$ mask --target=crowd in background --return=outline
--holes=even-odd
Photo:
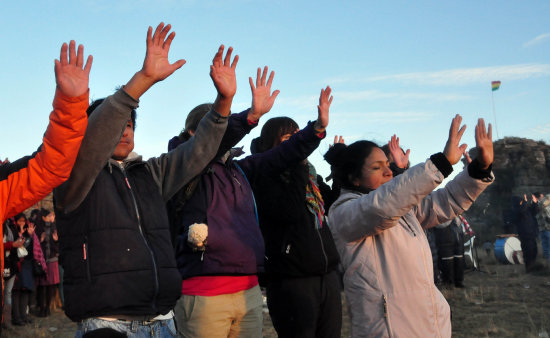
[[[3,224],[4,258],[4,268],[3,272],[4,284],[4,306],[3,310],[4,326],[21,326],[32,323],[31,313],[39,317],[46,317],[50,315],[52,301],[56,298],[61,278],[59,273],[58,256],[59,251],[57,230],[55,224],[55,215],[53,211],[44,208],[31,210],[28,218],[23,212],[6,220]]]

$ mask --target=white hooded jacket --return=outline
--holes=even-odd
[[[430,159],[413,167],[368,194],[344,190],[329,211],[329,224],[345,270],[344,285],[352,322],[352,337],[451,337],[450,307],[442,294],[434,285],[432,259],[428,242],[423,229],[435,226],[451,219],[467,210],[494,178],[482,180],[471,178],[466,168],[442,189],[433,191],[445,178]]]

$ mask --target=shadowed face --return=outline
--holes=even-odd
[[[112,158],[116,160],[123,160],[131,153],[134,148],[134,135],[133,124],[131,120],[128,120],[126,127],[120,140],[113,153]]]
[[[390,168],[388,159],[384,153],[380,148],[374,148],[368,157],[366,158],[361,171],[361,177],[355,179],[352,183],[356,186],[368,191],[376,189],[393,178],[393,174]]]
[[[289,133],[282,135],[279,139],[275,141],[274,147],[279,145],[284,142],[288,140],[292,135],[296,134],[299,130],[300,129],[296,129],[293,133]]]
[[[25,226],[26,222],[25,218],[21,217],[20,218],[16,220],[16,224],[17,224],[19,228],[23,228]]]

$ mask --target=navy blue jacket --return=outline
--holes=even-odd
[[[241,140],[255,125],[250,125],[247,120],[248,110],[230,116],[227,129],[221,142],[217,157],[202,174],[177,193],[168,204],[168,208],[178,268],[183,279],[195,276],[216,275],[253,275],[263,270],[264,254],[264,244],[258,223],[252,190],[243,172],[231,158],[225,161],[221,159],[229,149]],[[208,225],[207,244],[204,251],[195,251],[187,242],[189,227],[195,223],[203,223]],[[179,143],[176,137],[169,142],[169,149]]]

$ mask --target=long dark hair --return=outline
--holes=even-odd
[[[343,188],[354,190],[362,190],[352,183],[356,179],[361,178],[362,174],[362,169],[366,159],[371,153],[374,148],[380,148],[376,143],[370,141],[362,140],[363,141],[358,141],[348,146],[331,147],[324,157],[331,165],[334,177],[336,178]]]
[[[262,128],[261,134],[259,138],[254,139],[251,145],[251,153],[259,153],[264,152],[274,147],[283,135],[289,134],[293,134],[299,127],[297,123],[292,119],[288,117],[277,117],[269,119]]]

